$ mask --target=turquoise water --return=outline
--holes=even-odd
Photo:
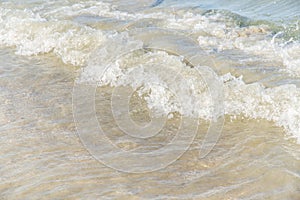
[[[281,21],[286,22],[295,20],[299,20],[300,12],[300,6],[299,2],[292,0],[245,0],[241,1],[235,0],[219,0],[203,1],[199,0],[193,1],[184,1],[184,3],[181,1],[166,0],[164,5],[174,5],[197,6],[206,9],[223,9],[231,11],[243,16],[258,20],[262,20]]]

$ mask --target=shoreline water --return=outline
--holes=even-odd
[[[297,19],[286,27],[267,20],[273,16],[267,14],[265,21],[247,18],[213,7],[209,6],[195,7],[195,0],[179,8],[177,1],[158,1],[152,9],[138,9],[152,4],[134,4],[119,9],[118,5],[127,5],[120,1],[96,2],[63,1],[37,1],[17,2],[0,1],[0,99],[3,103],[0,107],[0,135],[1,139],[0,196],[5,199],[89,199],[102,198],[109,199],[120,198],[137,199],[164,198],[204,199],[300,199],[299,177],[300,153],[299,148],[300,134],[300,57],[300,46],[297,29]],[[72,96],[74,82],[83,85],[87,83],[97,87],[95,94],[95,111],[101,127],[116,146],[124,151],[133,150],[144,152],[155,150],[167,145],[179,131],[181,126],[185,128],[183,133],[196,135],[189,149],[174,162],[157,171],[139,174],[124,173],[110,168],[97,159],[83,142],[78,131],[78,121],[73,119],[74,112]],[[209,90],[209,83],[195,75],[197,66],[192,66],[181,55],[200,55],[200,63],[213,69],[224,88],[224,103],[225,123],[218,141],[208,156],[199,160],[199,149],[205,140],[212,115],[220,116],[212,111]],[[138,125],[146,125],[153,119],[166,115],[166,123],[160,134],[145,140],[125,135],[121,126],[128,122],[122,117],[122,109],[112,110],[113,90],[118,87],[130,86],[136,90],[128,108],[131,119]],[[179,88],[175,95],[163,85],[175,73],[180,71]],[[86,121],[90,120],[89,105],[81,105],[80,110]],[[181,143],[171,151],[164,151],[171,157],[181,150]],[[113,159],[115,155],[100,148],[100,154]],[[130,161],[130,156],[115,159],[124,164]],[[197,132],[191,125],[200,115]],[[178,47],[179,55],[166,51]],[[100,136],[94,135],[90,139],[96,143]],[[179,105],[176,96],[183,101],[184,105]],[[150,48],[164,45],[164,49]],[[202,52],[191,52],[197,47]],[[108,62],[110,66],[102,73]],[[243,2],[234,8],[243,7]],[[277,21],[278,14],[273,19]]]

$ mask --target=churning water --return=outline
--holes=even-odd
[[[300,199],[300,16],[300,5],[297,1],[251,0],[199,1],[157,0],[126,1],[122,0],[88,1],[68,0],[46,1],[42,0],[12,1],[0,0],[0,7],[0,153],[0,199],[295,199]],[[122,155],[103,143],[103,137],[96,134],[99,123],[102,131],[115,147],[123,151]],[[209,133],[220,129],[220,135],[207,139]],[[200,153],[208,149],[210,153],[201,159]],[[131,152],[137,152],[137,157],[131,157]],[[222,127],[213,121],[220,120]]]

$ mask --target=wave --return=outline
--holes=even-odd
[[[185,63],[180,56],[171,55],[163,51],[140,51],[134,52],[120,56],[129,49],[143,49],[143,41],[135,40],[126,34],[117,34],[109,41],[106,49],[102,48],[95,55],[95,60],[83,69],[79,83],[95,83],[99,86],[104,86],[108,85],[112,87],[129,86],[138,91],[139,96],[145,99],[150,109],[158,115],[168,115],[173,112],[177,112],[189,117],[200,117],[207,120],[219,113],[212,113],[213,100],[211,98],[209,87],[205,81],[197,76],[197,68],[192,68]],[[244,82],[242,77],[235,77],[230,73],[218,76],[218,81],[222,82],[224,86],[224,104],[225,114],[233,117],[241,115],[248,118],[257,119],[264,119],[275,122],[275,124],[283,128],[300,143],[300,89],[293,84],[285,84],[270,88],[266,87],[262,84],[257,82],[248,84]],[[175,90],[169,90],[164,80],[167,77],[172,75],[174,71],[180,73],[179,79],[174,79]],[[108,64],[115,55],[119,58],[108,65]],[[159,64],[158,70],[153,70],[158,62]],[[178,103],[178,98],[182,100],[183,104]]]
[[[145,20],[151,21],[150,26],[157,26],[162,28],[178,30],[198,35],[199,42],[204,48],[208,48],[220,50],[239,49],[247,53],[266,55],[273,59],[279,57],[284,66],[294,74],[299,75],[297,67],[298,63],[297,54],[292,52],[299,52],[299,42],[297,38],[300,34],[299,25],[295,24],[288,27],[284,27],[269,23],[254,21],[232,13],[223,11],[215,11],[195,12],[193,10],[179,10],[174,13],[167,9],[162,11],[161,10],[145,13],[138,13],[134,14],[120,11],[110,4],[96,1],[88,1],[88,2],[66,5],[66,3],[50,3],[31,8],[21,9],[10,3],[0,3],[0,22],[1,32],[0,45],[11,46],[16,47],[18,54],[25,55],[34,55],[52,52],[59,57],[66,63],[75,65],[84,66],[91,52],[105,40],[106,35],[114,34],[115,31],[125,31],[127,25],[140,23],[143,25],[148,26]],[[103,33],[109,29],[112,33]],[[278,55],[274,57],[273,52]],[[256,48],[260,50],[255,52]]]
[[[169,8],[167,1],[156,7],[134,13],[118,9],[115,5],[94,0],[77,3],[62,0],[53,2],[40,2],[29,6],[21,3],[17,5],[11,2],[0,2],[0,46],[12,47],[16,49],[17,54],[28,56],[51,53],[55,55],[65,63],[81,67],[83,71],[81,82],[100,82],[114,86],[127,85],[134,87],[140,84],[144,86],[140,94],[148,94],[147,98],[148,106],[159,113],[179,112],[188,116],[198,115],[203,118],[210,118],[211,100],[202,81],[197,79],[193,76],[194,72],[180,57],[159,51],[155,52],[139,52],[136,56],[120,59],[103,80],[99,80],[99,74],[101,70],[101,62],[119,53],[125,52],[128,45],[139,46],[142,50],[145,45],[142,40],[130,39],[127,31],[142,27],[155,27],[181,33],[190,38],[195,40],[202,49],[219,64],[215,66],[219,76],[218,80],[224,83],[225,100],[225,113],[231,116],[242,115],[251,118],[261,118],[273,121],[278,125],[283,127],[300,141],[300,92],[298,87],[300,74],[300,40],[296,37],[299,32],[299,23],[285,26],[271,21],[260,21],[222,10],[208,10],[190,7],[176,9]],[[194,94],[181,88],[177,94],[186,100],[183,108],[174,101],[175,96],[161,87],[148,85],[154,77],[143,77],[145,70],[156,62],[164,64],[164,70],[183,70],[183,77],[194,89]],[[140,66],[139,71],[133,73],[128,69],[120,67],[122,63],[127,67],[134,64]],[[100,60],[91,65],[95,51]],[[106,44],[110,44],[111,49],[101,47]],[[184,49],[186,44],[182,43],[180,48]],[[159,81],[159,76],[154,79]]]
[[[69,21],[50,21],[29,10],[13,10],[0,8],[0,45],[11,46],[16,48],[16,52],[17,54],[29,56],[47,53],[53,53],[57,56],[62,59],[62,61],[68,64],[79,65],[83,65],[88,58],[90,52],[98,46],[105,38],[105,37],[102,31],[93,29],[86,26],[81,26]]]

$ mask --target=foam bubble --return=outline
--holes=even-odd
[[[105,40],[105,35],[100,30],[96,30],[85,26],[81,26],[75,23],[68,21],[49,21],[38,14],[36,14],[29,10],[13,10],[0,8],[0,45],[11,46],[16,47],[16,52],[17,54],[29,56],[53,52],[56,55],[62,59],[62,61],[68,64],[83,66],[88,59],[91,52]]]
[[[275,87],[271,88],[266,88],[261,84],[257,83],[247,84],[243,82],[242,78],[237,78],[229,74],[227,74],[221,77],[225,83],[225,91],[226,99],[225,103],[226,109],[225,107],[226,114],[233,115],[243,115],[250,118],[257,119],[266,119],[275,122],[275,124],[284,128],[290,134],[298,139],[300,143],[300,89],[292,84],[288,84]]]
[[[263,23],[250,26],[240,26],[240,20],[221,12],[205,14],[200,12],[185,10],[171,10],[167,8],[155,9],[133,13],[119,10],[110,4],[91,0],[86,2],[72,3],[66,1],[50,2],[24,9],[21,5],[16,6],[12,2],[0,3],[0,46],[6,46],[15,47],[17,54],[29,56],[48,53],[52,53],[61,59],[65,63],[84,67],[81,78],[82,82],[96,82],[100,85],[110,84],[112,86],[129,85],[134,88],[140,87],[139,94],[146,94],[146,99],[148,106],[159,114],[173,112],[180,112],[184,115],[191,116],[199,116],[206,119],[211,118],[211,100],[204,83],[195,77],[193,69],[183,63],[182,58],[159,51],[147,52],[142,51],[127,57],[121,57],[104,73],[106,63],[117,55],[121,55],[129,49],[134,48],[143,49],[143,42],[135,40],[129,37],[124,27],[121,33],[116,33],[116,27],[112,26],[110,31],[104,31],[99,27],[77,22],[73,19],[80,16],[94,16],[132,23],[127,28],[134,28],[137,23],[144,25],[145,20],[151,21],[150,25],[173,30],[179,30],[191,37],[196,36],[199,45],[210,53],[214,52],[218,55],[229,50],[237,50],[241,55],[238,62],[246,65],[249,60],[255,60],[258,67],[262,64],[267,63],[275,64],[283,74],[287,73],[291,76],[300,77],[300,43],[292,38],[288,40],[281,37],[280,33],[274,34],[271,27]],[[225,110],[228,115],[242,115],[252,118],[261,118],[273,121],[279,126],[284,127],[288,132],[299,138],[300,110],[300,103],[299,88],[291,84],[279,84],[275,87],[268,88],[257,82],[248,85],[240,78],[239,79],[229,74],[218,77],[224,82],[226,96],[225,101]],[[174,92],[168,90],[157,74],[147,75],[146,71],[156,64],[163,64],[163,71],[180,71],[186,82],[194,90],[189,90],[182,85]],[[177,103],[174,93],[186,102],[183,107]],[[105,42],[110,42],[110,47],[101,48]],[[138,70],[132,71],[133,67],[139,66]],[[224,54],[232,59],[231,54]],[[247,71],[242,72],[247,76]]]
[[[127,54],[119,58],[106,70],[107,62],[90,65],[85,68],[79,81],[83,83],[90,82],[96,83],[100,86],[109,85],[113,87],[122,86],[129,86],[138,90],[141,97],[146,97],[145,99],[150,109],[159,114],[168,114],[171,112],[179,112],[183,115],[191,117],[200,117],[204,119],[211,119],[212,100],[207,89],[207,85],[196,76],[195,69],[191,68],[182,62],[182,58],[178,56],[170,55],[162,51],[146,52],[141,51],[136,53]],[[232,116],[241,115],[249,118],[258,119],[264,119],[275,122],[275,124],[284,128],[292,136],[297,138],[300,143],[300,89],[292,84],[281,85],[276,87],[268,88],[259,83],[246,84],[241,77],[236,78],[229,73],[218,77],[224,83],[225,103],[225,114]],[[175,93],[183,99],[184,105],[179,105],[174,94],[167,90],[168,87],[158,74],[146,74],[147,68],[152,68],[156,65],[160,65],[161,71],[180,71],[183,81],[187,81],[190,87],[186,88],[184,84],[180,85],[180,81],[176,82],[178,89]],[[125,44],[126,39],[129,45],[141,48],[143,44],[139,41],[135,41],[126,35],[116,35],[110,43],[113,49],[113,41],[121,41]],[[103,61],[110,61],[112,53],[108,48],[106,56],[102,53],[99,54],[104,56],[100,59]],[[117,54],[127,48],[123,45],[124,49],[117,50]],[[105,51],[100,48],[100,52]],[[139,69],[134,71],[132,69]]]

